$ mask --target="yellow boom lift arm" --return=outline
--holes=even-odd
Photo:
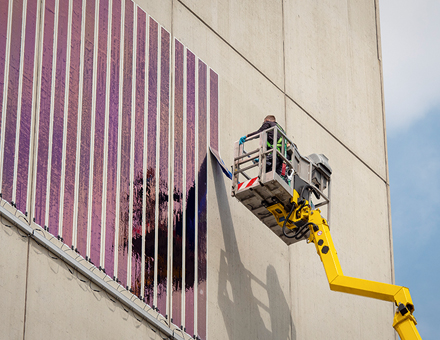
[[[314,154],[305,157],[301,155],[296,147],[280,129],[273,127],[241,142],[236,141],[234,149],[234,162],[232,174],[232,195],[248,208],[254,215],[288,245],[304,240],[314,244],[323,264],[331,290],[392,302],[396,305],[393,326],[402,340],[422,340],[416,328],[417,322],[413,315],[414,307],[408,288],[400,286],[344,276],[330,233],[328,222],[330,214],[330,177],[332,172],[326,156]],[[320,206],[327,206],[327,219],[322,217]],[[244,149],[245,143],[252,148],[259,141],[256,149],[246,152]],[[310,201],[313,193],[319,202],[315,205]],[[274,148],[269,140],[278,142]]]
[[[305,219],[310,231],[310,235],[307,241],[314,244],[323,264],[331,290],[387,301],[394,302],[397,308],[394,318],[393,326],[402,340],[422,340],[416,328],[417,322],[413,315],[414,308],[408,288],[400,286],[356,278],[344,276],[340,264],[331,236],[327,221],[322,217],[319,209],[312,210],[308,203],[302,206],[296,202],[297,207],[293,212],[292,216],[299,216],[304,221]],[[286,228],[293,229],[296,227],[290,227],[300,219],[294,219],[287,221],[290,226]]]

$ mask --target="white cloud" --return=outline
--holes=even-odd
[[[380,0],[381,32],[384,75],[385,99],[387,118],[387,129],[391,132],[407,128],[416,120],[421,118],[432,109],[440,106],[440,0]]]

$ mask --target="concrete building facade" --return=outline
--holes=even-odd
[[[394,277],[378,1],[362,0],[354,2],[282,0],[278,1],[190,0],[0,0],[0,58],[1,138],[0,171],[1,197],[0,263],[1,339],[113,339],[128,338],[149,339],[320,339],[398,339],[392,327],[393,304],[331,291],[314,246],[301,242],[288,246],[231,196],[231,181],[224,176],[208,148],[218,149],[227,166],[233,163],[233,141],[259,128],[265,116],[273,113],[303,154],[324,153],[333,168],[330,229],[345,275],[393,284]]]

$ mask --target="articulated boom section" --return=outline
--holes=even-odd
[[[283,240],[288,245],[303,240],[314,244],[323,264],[331,290],[393,302],[397,306],[393,326],[402,340],[422,340],[416,328],[417,323],[413,315],[414,308],[408,288],[379,282],[344,276],[337,255],[330,233],[328,223],[330,212],[330,183],[331,169],[325,156],[313,154],[307,157],[301,156],[296,147],[280,130],[274,127],[248,139],[243,144],[235,143],[232,185],[232,194],[241,202],[261,221]],[[327,209],[327,220],[321,216],[321,211],[317,208],[322,206]],[[269,132],[273,134],[271,140],[276,141],[276,148],[267,142]],[[245,143],[253,149],[250,153],[245,151]],[[312,204],[312,198],[316,200],[316,204]]]
[[[344,276],[342,271],[326,220],[321,215],[319,209],[310,211],[308,220],[310,235],[308,242],[313,242],[324,266],[331,290],[373,298],[381,300],[395,302],[397,309],[394,318],[393,326],[402,340],[422,340],[416,328],[417,323],[413,315],[414,308],[408,288],[400,286]]]

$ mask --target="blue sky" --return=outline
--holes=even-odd
[[[423,340],[438,340],[440,322],[440,182],[440,0],[379,0],[380,4],[381,30],[388,147],[395,270],[396,284],[409,287],[416,309],[417,327]]]

